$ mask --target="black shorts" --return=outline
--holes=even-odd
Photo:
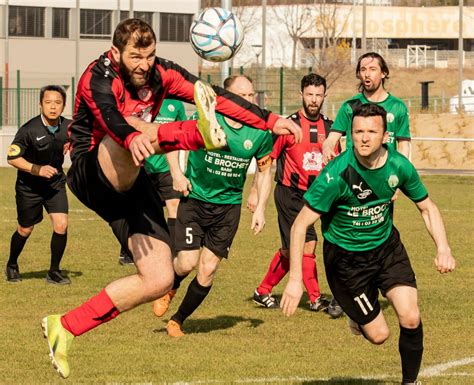
[[[66,179],[63,174],[63,177],[52,185],[31,186],[26,184],[19,180],[17,180],[15,188],[16,194],[17,218],[19,225],[23,227],[30,227],[42,221],[43,217],[43,206],[49,214],[56,213],[61,213],[68,214],[68,202],[66,190]]]
[[[205,246],[217,256],[223,258],[227,258],[233,240],[237,231],[240,219],[241,209],[241,204],[214,204],[190,198],[182,198],[178,207],[177,219],[175,227],[175,247],[176,251],[189,250],[195,250]]]
[[[372,250],[360,252],[350,252],[325,240],[323,248],[325,266],[328,283],[334,296],[351,319],[361,325],[365,325],[375,319],[380,311],[380,305],[378,301],[379,291],[385,296],[386,292],[395,285],[399,284],[416,288],[416,279],[406,251],[396,228],[393,228],[391,235],[383,244]]]
[[[289,250],[290,248],[290,240],[291,228],[294,221],[304,205],[303,196],[305,192],[301,190],[277,184],[274,191],[274,198],[277,211],[282,248]],[[314,225],[310,225],[307,230],[305,242],[317,241],[317,236]]]
[[[136,233],[147,235],[160,240],[170,245],[169,233],[163,211],[163,204],[145,171],[142,167],[136,180],[131,189],[125,192],[117,192],[106,178],[101,169],[97,157],[98,145],[94,150],[82,155],[74,161],[67,175],[67,182],[70,189],[84,205],[93,210],[111,226],[114,233],[123,247],[128,247],[128,237]]]
[[[173,182],[172,177],[169,171],[168,172],[158,173],[148,173],[154,187],[163,201],[174,199],[180,199],[181,193],[173,189]]]

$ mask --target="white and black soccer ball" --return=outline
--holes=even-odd
[[[216,7],[204,9],[193,22],[190,28],[190,41],[193,48],[198,55],[206,60],[214,62],[220,62],[228,60],[234,56],[242,45],[244,34],[242,26],[237,17],[231,11]]]

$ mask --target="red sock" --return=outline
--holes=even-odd
[[[314,302],[320,295],[320,290],[317,275],[317,271],[315,258],[315,254],[304,254],[303,257],[302,267],[303,271],[303,282],[311,302]]]
[[[158,137],[158,141],[160,148],[166,152],[177,150],[197,150],[205,147],[202,137],[197,128],[196,120],[191,120],[187,121],[180,121],[160,124],[157,135]]]
[[[103,323],[107,322],[116,317],[120,312],[117,310],[104,288],[100,293],[90,299],[75,309],[67,313],[61,317],[61,322],[64,328],[71,332],[74,336],[78,336],[98,326]]]
[[[260,295],[270,294],[273,288],[273,287],[277,285],[289,271],[289,259],[282,256],[279,249],[275,254],[271,262],[268,270],[266,275],[257,290]]]

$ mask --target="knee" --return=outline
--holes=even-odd
[[[207,286],[211,284],[212,284],[218,265],[212,263],[213,264],[209,263],[205,264],[201,264],[198,271],[199,281],[203,286]]]
[[[187,259],[182,260],[179,258],[177,258],[174,265],[176,273],[181,276],[189,274],[192,271],[196,268],[197,264],[197,262]]]
[[[144,287],[143,294],[148,302],[156,299],[161,297],[167,293],[172,287],[174,279],[174,274],[170,272],[168,273],[161,273],[159,279],[148,279],[143,283],[145,283]]]
[[[399,315],[399,322],[402,327],[409,329],[413,329],[417,328],[420,323],[421,319],[419,309],[415,309],[404,315]]]
[[[384,343],[389,337],[390,333],[388,327],[381,327],[374,331],[369,335],[367,335],[367,339],[373,344],[376,345],[380,345]]]
[[[21,236],[25,238],[29,237],[32,232],[34,228],[34,226],[26,227],[18,226],[17,231]]]
[[[57,221],[53,224],[53,229],[55,233],[60,234],[67,234],[68,222],[67,217],[66,219],[62,219]]]

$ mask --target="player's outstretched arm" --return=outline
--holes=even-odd
[[[436,244],[437,252],[435,259],[435,263],[437,270],[441,273],[446,273],[451,272],[455,269],[456,263],[448,243],[445,229],[441,214],[438,208],[430,198],[426,198],[426,199],[416,204],[424,220],[426,228]]]
[[[302,261],[307,229],[308,227],[319,219],[320,215],[305,205],[296,218],[291,228],[290,247],[290,268],[289,279],[284,291],[280,305],[284,314],[289,316],[295,313],[300,301],[303,292],[302,281]]]
[[[324,164],[326,164],[333,158],[337,156],[336,152],[335,151],[335,147],[337,143],[340,139],[342,135],[341,133],[333,131],[331,131],[328,136],[323,143],[322,150],[323,156],[323,160]]]

